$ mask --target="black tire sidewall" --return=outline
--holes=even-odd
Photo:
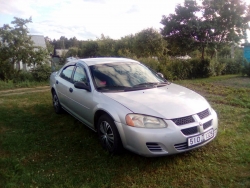
[[[54,109],[57,114],[60,114],[62,111],[61,105],[60,104],[59,99],[55,91],[53,91],[52,94],[52,100]],[[56,106],[55,107],[54,102],[55,96],[57,98],[58,102],[58,106]]]
[[[109,153],[113,154],[117,154],[121,153],[123,146],[122,148],[122,144],[119,133],[113,119],[107,115],[105,115],[107,114],[103,115],[99,118],[97,126],[97,131],[99,140],[103,148],[109,152]],[[109,149],[102,143],[101,138],[100,126],[103,121],[104,121],[108,122],[111,127],[112,131],[113,131],[114,139],[114,144],[112,148],[113,149]]]

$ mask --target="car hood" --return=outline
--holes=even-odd
[[[163,87],[141,90],[125,92],[111,93],[102,93],[111,98],[129,109],[134,113],[149,115],[167,119],[172,119],[192,115],[202,111],[210,107],[207,101],[200,95],[191,90],[181,86],[171,83],[171,84]]]

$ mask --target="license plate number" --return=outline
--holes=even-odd
[[[214,136],[214,132],[213,129],[210,129],[210,130],[202,134],[192,137],[188,138],[188,144],[189,148],[191,146],[197,145],[207,140],[208,140]]]

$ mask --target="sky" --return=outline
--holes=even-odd
[[[58,39],[62,36],[69,38],[75,37],[79,40],[94,40],[101,37],[101,33],[114,39],[119,39],[127,35],[138,33],[144,29],[151,28],[158,30],[164,26],[160,22],[163,15],[168,15],[174,12],[177,4],[182,4],[185,0],[0,0],[0,28],[5,24],[11,24],[15,17],[26,19],[32,16],[32,23],[28,24],[30,34],[47,36],[51,39]],[[250,0],[246,0],[247,4],[250,4]]]

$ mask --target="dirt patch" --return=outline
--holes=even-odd
[[[248,77],[235,77],[237,78],[233,78],[221,81],[215,82],[215,84],[220,85],[226,86],[237,87],[241,87],[250,88],[250,78]]]
[[[50,88],[50,86],[42,86],[44,87],[28,88],[21,88],[17,89],[7,90],[0,91],[0,97],[2,96],[6,96],[17,95],[30,93],[43,92],[48,92]]]

